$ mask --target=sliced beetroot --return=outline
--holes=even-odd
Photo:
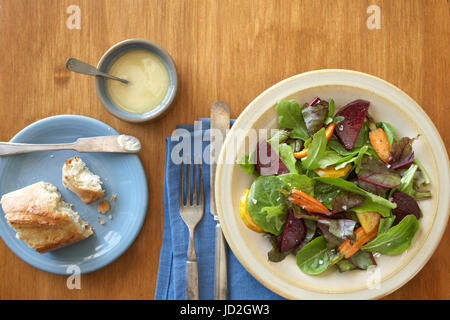
[[[349,151],[353,149],[356,139],[360,131],[368,110],[370,103],[369,101],[359,99],[349,103],[338,111],[334,117],[344,117],[344,120],[338,123],[336,126],[334,133],[345,149]]]
[[[280,252],[285,252],[295,248],[297,246],[303,241],[306,235],[306,227],[303,220],[295,217],[295,213],[293,208],[289,208],[284,228],[281,236],[280,247]]]
[[[324,122],[328,114],[329,108],[328,102],[321,99],[317,97],[310,104],[306,106],[302,109],[302,113],[306,126],[309,135],[311,136],[323,127]]]
[[[278,175],[282,174],[289,173],[289,171],[277,154],[266,140],[263,139],[258,142],[256,150],[256,161],[255,168],[260,175]]]
[[[403,137],[398,141],[393,143],[391,149],[390,156],[388,161],[392,168],[396,169],[404,167],[410,164],[414,161],[414,152],[412,148],[412,142],[415,140],[407,137]]]
[[[376,157],[370,156],[365,155],[361,162],[361,166],[360,171],[358,174],[358,179],[366,182],[371,183],[377,186],[389,189],[397,187],[401,182],[401,178],[400,173],[390,168],[382,161]]]
[[[398,224],[405,216],[412,214],[418,219],[420,219],[420,215],[421,213],[420,209],[416,200],[407,194],[399,191],[395,191],[392,195],[391,201],[397,204],[397,208],[393,209],[392,208],[392,212],[396,217],[393,224],[394,225]]]

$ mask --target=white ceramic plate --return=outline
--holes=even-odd
[[[437,130],[430,119],[417,103],[401,90],[381,79],[359,72],[343,70],[318,70],[297,75],[280,82],[265,91],[249,104],[239,117],[227,137],[219,159],[216,175],[216,200],[219,218],[227,241],[233,252],[245,268],[259,281],[268,288],[280,295],[292,299],[372,299],[379,298],[390,293],[406,283],[424,266],[435,250],[447,225],[449,204],[449,161],[445,146]],[[421,135],[419,140],[414,142],[415,155],[423,164],[431,178],[431,190],[433,198],[419,203],[424,215],[420,222],[420,229],[416,234],[410,247],[402,254],[395,256],[382,256],[377,259],[378,267],[369,271],[358,270],[342,273],[332,268],[317,276],[311,276],[302,272],[297,266],[293,254],[277,264],[267,260],[267,253],[271,248],[270,242],[261,235],[250,230],[243,223],[239,214],[239,200],[244,190],[250,187],[253,178],[241,170],[239,166],[231,164],[229,160],[234,159],[255,148],[241,143],[234,147],[237,135],[245,135],[250,129],[277,128],[277,114],[274,107],[280,99],[293,98],[302,103],[310,101],[317,96],[327,100],[333,97],[337,109],[351,101],[360,98],[370,101],[369,114],[378,121],[386,121],[393,125],[397,137]]]

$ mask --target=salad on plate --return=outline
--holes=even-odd
[[[276,106],[279,128],[270,137],[259,140],[254,151],[241,157],[237,162],[245,172],[256,177],[249,189],[245,190],[240,201],[240,215],[246,226],[252,230],[263,234],[273,246],[268,253],[268,259],[273,262],[281,261],[291,254],[295,255],[298,267],[306,274],[317,275],[334,266],[341,272],[357,269],[364,270],[377,264],[376,259],[379,255],[398,255],[409,247],[419,227],[422,213],[417,201],[430,198],[432,194],[427,189],[430,179],[423,166],[414,155],[413,144],[418,137],[397,137],[392,126],[381,119],[372,119],[369,114],[370,101],[360,99],[350,102],[336,112],[333,98],[328,101],[316,98],[302,106],[295,100],[280,100]]]

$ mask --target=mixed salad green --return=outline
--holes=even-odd
[[[268,253],[268,260],[278,262],[293,253],[299,268],[307,274],[317,275],[334,265],[342,272],[355,269],[365,269],[376,264],[374,253],[388,255],[400,254],[409,247],[418,229],[422,213],[416,201],[432,197],[426,188],[430,180],[423,166],[414,156],[413,143],[416,138],[396,137],[393,127],[388,122],[375,122],[368,114],[370,102],[361,99],[350,102],[335,112],[334,100],[325,101],[317,97],[313,101],[302,106],[295,100],[280,100],[276,107],[280,129],[267,139],[260,139],[255,150],[239,159],[238,163],[244,171],[256,177],[250,188],[245,191],[240,201],[240,213],[245,224],[254,231],[264,233],[270,240],[272,248]]]

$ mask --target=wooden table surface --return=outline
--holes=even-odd
[[[217,100],[227,101],[231,107],[232,117],[236,117],[259,93],[284,78],[307,71],[326,68],[340,68],[361,71],[380,77],[401,88],[421,105],[436,125],[448,149],[450,145],[449,123],[450,55],[450,1],[406,0],[352,0],[266,1],[229,0],[211,1],[181,0],[140,1],[114,0],[0,0],[0,141],[7,141],[28,124],[45,117],[61,114],[80,114],[101,120],[123,133],[139,137],[144,145],[140,156],[146,172],[149,186],[149,203],[146,221],[136,241],[119,259],[102,269],[81,277],[81,290],[69,290],[66,286],[67,277],[46,273],[30,266],[17,257],[0,240],[0,299],[153,299],[154,295],[163,223],[163,192],[164,138],[171,134],[177,124],[188,124],[201,117],[208,117],[211,104]],[[92,78],[72,73],[65,69],[64,62],[70,55],[95,65],[105,51],[116,42],[129,38],[145,38],[160,44],[168,50],[176,62],[180,80],[179,95],[171,111],[157,122],[140,125],[126,123],[115,118],[103,109],[96,97]],[[392,299],[450,299],[450,232],[448,228],[438,248],[424,268],[410,282],[385,298]],[[379,29],[369,29],[371,16],[370,5],[378,5],[381,21]],[[80,10],[80,28],[70,29],[67,23],[76,23],[68,7],[75,4]]]

